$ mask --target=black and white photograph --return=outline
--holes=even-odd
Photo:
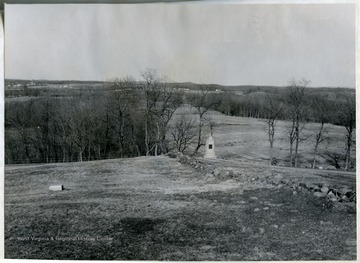
[[[4,15],[5,84],[4,91],[4,259],[189,261],[296,261],[321,260],[340,261],[357,259],[356,183],[356,6],[354,2],[312,3],[244,3],[240,1],[185,1],[123,4],[5,4]]]

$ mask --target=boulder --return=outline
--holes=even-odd
[[[349,192],[346,192],[345,196],[346,194],[346,197],[350,198],[354,196],[356,194],[352,191],[347,191]]]
[[[306,187],[311,190],[316,191],[320,190],[320,187],[318,185],[314,184],[310,184]]]
[[[331,191],[327,194],[327,198],[332,201],[335,202],[337,201],[337,198],[334,192],[332,191]]]
[[[322,192],[317,192],[319,191],[315,192],[314,191],[314,196],[318,197],[322,197],[326,196],[326,193]]]
[[[326,186],[324,186],[320,189],[322,193],[326,193],[326,195],[329,191],[329,188]]]
[[[280,180],[284,177],[280,174],[276,174],[274,177],[274,179],[279,180]]]
[[[280,182],[284,184],[289,185],[291,182],[291,180],[287,178],[282,178]]]
[[[220,172],[218,169],[215,169],[213,172],[214,176],[219,176]]]
[[[304,183],[300,183],[299,186],[300,187],[307,189],[307,185]]]

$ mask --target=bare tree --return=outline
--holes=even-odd
[[[313,109],[314,119],[315,121],[319,123],[319,126],[317,131],[315,135],[316,136],[315,141],[313,159],[312,164],[312,168],[315,169],[316,165],[316,157],[317,159],[319,145],[327,139],[324,135],[324,127],[325,123],[329,121],[329,108],[327,102],[326,104],[326,100],[319,96],[316,96],[312,98],[311,105]]]
[[[78,161],[82,162],[85,159],[89,160],[91,157],[91,149],[94,143],[96,130],[99,128],[100,121],[98,120],[96,112],[94,114],[94,107],[96,110],[96,105],[95,103],[96,97],[91,97],[88,93],[82,97],[78,99],[77,103],[74,103],[69,122],[70,131],[70,135],[71,141],[74,145],[78,155]],[[87,150],[87,158],[86,155],[86,148]]]
[[[351,167],[350,162],[351,164],[351,150],[352,146],[355,142],[355,140],[353,140],[353,132],[356,127],[356,111],[355,96],[350,95],[346,97],[346,101],[344,103],[338,104],[337,108],[339,117],[339,124],[345,127],[346,129],[346,143],[345,166],[345,170],[347,170],[348,171]]]
[[[211,109],[212,109],[218,105],[220,105],[222,99],[222,95],[211,93],[211,91],[205,87],[201,87],[199,93],[189,96],[189,101],[192,106],[196,109],[199,119],[198,122],[198,126],[197,145],[195,149],[193,154],[197,153],[201,146],[205,145],[205,142],[203,140],[203,129],[205,124],[209,121],[209,117],[205,119],[205,114]]]
[[[175,121],[174,125],[171,129],[170,132],[173,138],[176,148],[178,151],[183,153],[188,147],[188,146],[196,140],[197,133],[196,128],[196,124],[195,120],[188,115],[186,114],[181,114]]]
[[[275,138],[275,131],[276,125],[278,118],[282,111],[282,104],[278,105],[275,104],[272,97],[267,93],[266,92],[267,100],[267,104],[264,108],[267,113],[267,117],[265,121],[267,125],[267,131],[270,149],[269,147],[269,165],[273,165],[273,150]]]
[[[108,94],[109,100],[108,98],[110,109],[111,119],[115,128],[116,136],[117,143],[120,157],[123,158],[126,153],[127,155],[127,144],[132,141],[128,137],[128,131],[131,125],[132,125],[130,116],[138,101],[135,90],[135,79],[130,77],[126,77],[122,79],[116,79],[111,82],[109,89],[112,91]]]
[[[159,150],[160,153],[164,153],[168,152],[168,148],[166,140],[166,137],[168,125],[173,116],[175,112],[180,106],[182,103],[182,93],[175,92],[175,86],[169,82],[169,80],[165,77],[161,78],[159,87],[161,92],[160,99],[157,106],[155,108],[155,113],[157,117],[156,120],[157,134],[156,141],[155,154],[156,156]]]
[[[288,109],[288,116],[291,121],[291,125],[288,131],[289,136],[290,150],[290,166],[298,167],[298,154],[299,144],[301,140],[300,135],[306,123],[306,110],[304,106],[305,98],[305,91],[307,86],[309,85],[310,81],[304,79],[298,80],[292,79],[288,87],[287,102],[289,106]],[[295,150],[294,147],[294,142],[295,144]]]
[[[159,88],[159,76],[156,69],[148,68],[141,72],[141,75],[145,82],[145,112],[144,117],[145,147],[146,155],[147,157],[152,149],[150,146],[150,141],[151,135],[150,133],[151,129],[150,129],[152,122],[152,116],[151,112],[156,106],[156,104],[160,96]]]
[[[155,69],[147,69],[141,73],[141,74],[145,82],[145,103],[146,101],[144,118],[146,155],[148,155],[152,152],[156,156],[162,153],[166,153],[168,150],[166,139],[168,124],[172,117],[175,111],[179,108],[182,103],[182,94],[176,91],[175,86],[164,76],[160,76]]]
[[[210,130],[210,134],[213,135],[214,133],[215,128],[219,126],[219,124],[214,121],[213,120],[212,118],[208,117],[204,117],[204,123],[208,124]]]

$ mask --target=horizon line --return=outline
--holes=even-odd
[[[289,86],[287,85],[280,85],[258,84],[245,84],[227,85],[215,83],[199,83],[188,81],[178,82],[180,81],[170,81],[170,83],[181,84],[190,83],[188,84],[201,85],[216,85],[226,87],[242,87],[246,86],[251,87],[272,87],[285,88]],[[30,81],[28,82],[34,81],[38,81],[59,82],[94,82],[105,83],[114,82],[111,80],[90,80],[60,79],[27,79],[9,78],[5,78],[4,81]],[[354,87],[344,86],[308,86],[308,88],[329,88],[333,89],[337,88],[356,89],[356,84]],[[144,81],[134,79],[137,82],[142,82]]]

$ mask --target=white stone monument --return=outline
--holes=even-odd
[[[49,188],[49,190],[54,191],[63,191],[64,190],[64,186],[62,185],[51,185]]]
[[[211,135],[210,134],[206,142],[205,147],[205,153],[204,158],[216,158],[214,147],[214,141]]]

